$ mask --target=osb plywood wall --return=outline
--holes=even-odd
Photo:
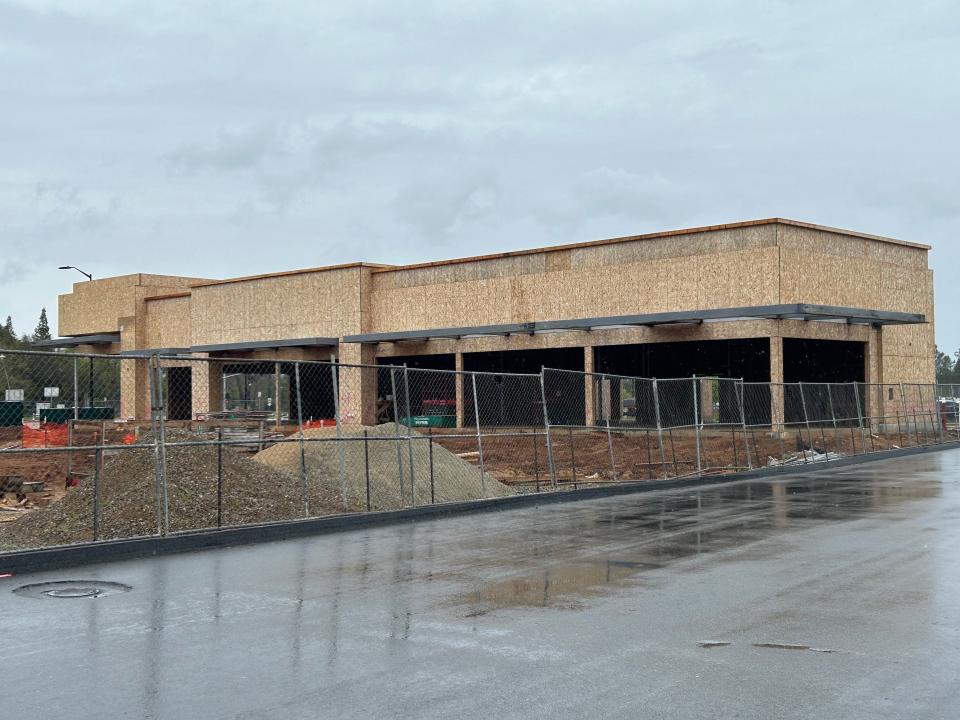
[[[508,257],[394,270],[374,270],[373,275],[369,331],[382,331],[564,319],[597,316],[776,303],[778,294],[778,253],[774,225],[759,226],[552,251]]]
[[[373,270],[368,331],[384,331],[524,322],[598,316],[800,302],[921,313],[933,318],[932,272],[927,268],[927,251],[921,247],[778,223],[606,244],[409,268]],[[933,324],[919,326],[889,327],[884,330],[884,355],[891,357],[883,372],[903,373],[905,381],[928,382],[933,379]],[[826,338],[849,333],[819,322],[815,332],[801,334]],[[798,334],[797,324],[783,323],[783,335]]]
[[[203,279],[145,274],[132,274],[74,284],[72,293],[58,296],[58,331],[60,335],[78,335],[119,331],[119,318],[133,316],[137,312],[137,300],[146,296],[164,294],[180,291]]]
[[[189,347],[191,343],[190,311],[191,303],[190,296],[165,298],[147,301],[145,305],[145,335],[143,346],[149,348],[176,348]]]
[[[194,287],[190,307],[191,345],[312,337],[338,337],[360,331],[360,289],[361,267],[344,268],[260,278]]]
[[[933,382],[935,346],[934,334],[933,277],[928,267],[928,254],[925,249],[836,233],[784,225],[777,225],[781,249],[781,297],[783,303],[806,302],[925,314],[930,322],[926,325],[890,326],[883,329],[883,376],[905,382]]]
[[[169,347],[319,336],[339,337],[354,333],[525,322],[599,316],[801,302],[923,313],[933,320],[932,278],[924,248],[817,228],[767,221],[700,231],[401,268],[381,268],[353,265],[203,284],[196,279],[136,274],[75,285],[73,294],[60,297],[60,333],[75,334],[117,331],[119,319],[124,319],[124,347]],[[910,382],[930,382],[933,378],[933,325],[885,328],[879,374]],[[811,323],[813,336],[829,337],[850,332],[822,323]],[[540,335],[529,342],[536,346],[563,344],[566,338]],[[144,299],[191,287],[191,298]],[[653,342],[662,338],[661,330],[636,331]],[[800,331],[795,323],[778,325],[783,336]],[[504,348],[518,346],[519,339],[489,340]],[[699,338],[711,335],[710,325],[688,331]],[[619,332],[611,341],[625,341]]]

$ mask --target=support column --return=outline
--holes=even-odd
[[[594,425],[595,421],[595,413],[594,380],[592,374],[594,371],[594,350],[593,346],[584,346],[584,370],[587,375],[585,375],[584,395],[585,403],[585,425],[589,427]]]
[[[601,406],[599,409],[599,418],[604,425],[608,425],[615,422],[619,424],[621,419],[620,414],[616,409],[613,402],[614,398],[612,388],[613,381],[608,377],[604,376],[601,382],[594,384],[600,388],[599,397]],[[595,415],[598,411],[595,407]]]
[[[700,420],[701,424],[709,425],[716,422],[713,393],[714,378],[709,377],[699,379],[700,407]]]
[[[371,426],[376,424],[376,410],[378,383],[378,375],[376,367],[375,346],[371,344],[349,343],[341,342],[338,349],[338,360],[343,365],[361,365],[365,367],[339,367],[338,384],[341,420],[342,424]]]
[[[887,407],[882,385],[883,381],[882,356],[883,350],[883,326],[876,328],[871,328],[865,354],[865,371],[864,375],[867,386],[864,393],[864,412],[869,421],[870,432],[879,432],[881,428],[886,422],[883,418],[892,414]]]
[[[770,373],[771,405],[771,425],[773,432],[782,434],[784,430],[784,394],[783,383],[784,379],[783,368],[783,338],[779,335],[770,337]]]
[[[120,386],[120,417],[129,420],[148,420],[150,416],[150,393],[148,360],[120,360],[121,371]]]
[[[456,372],[455,379],[456,426],[459,429],[464,427],[464,377],[462,374],[464,365],[462,352],[455,352],[455,368]]]
[[[191,371],[192,411],[194,419],[200,414],[223,411],[223,362],[218,360],[202,360],[190,363]]]

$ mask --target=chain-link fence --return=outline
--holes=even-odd
[[[385,365],[351,365],[291,358],[259,359],[5,351],[0,357],[0,379],[5,393],[0,409],[0,550],[38,547],[484,499],[610,484],[824,462],[853,455],[960,440],[960,387],[910,384],[818,383],[770,384],[715,377],[660,379],[546,369],[536,374],[443,371]]]

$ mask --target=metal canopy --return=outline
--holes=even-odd
[[[645,327],[698,324],[709,322],[761,319],[776,320],[790,319],[812,321],[824,321],[873,326],[927,323],[925,315],[846,307],[806,304],[779,304],[774,305],[633,315],[595,317],[578,319],[421,330],[359,334],[343,337],[344,342],[365,343],[412,341],[424,341],[436,339],[459,339],[467,337],[537,333],[623,327]]]
[[[116,354],[122,356],[137,356],[152,355],[171,356],[188,355],[191,351],[189,347],[159,348],[137,349],[122,351]]]
[[[59,338],[37,341],[31,344],[36,347],[44,347],[59,348],[76,347],[82,345],[103,345],[116,343],[120,343],[120,332],[115,333],[106,333]]]
[[[188,351],[193,353],[204,352],[238,351],[295,347],[330,347],[334,348],[338,346],[338,338],[314,337],[308,338],[254,341],[191,346]]]

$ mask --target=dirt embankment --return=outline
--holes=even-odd
[[[217,526],[217,496],[218,474],[222,479],[222,522],[224,526],[300,518],[304,516],[302,488],[299,478],[256,462],[247,454],[228,446],[223,447],[220,464],[216,446],[186,447],[168,446],[166,451],[170,528],[174,532]],[[148,436],[139,443],[105,455],[99,488],[100,502],[100,539],[135,537],[153,534],[157,532],[154,451]],[[93,540],[94,481],[89,477],[82,480],[60,500],[26,514],[17,521],[0,524],[0,550],[50,546]],[[309,484],[311,515],[321,515],[339,512],[339,500],[325,491],[322,483]],[[185,433],[172,440],[196,440],[197,436]]]
[[[363,429],[342,432],[343,442],[336,442],[336,428],[306,429],[303,450],[306,475],[310,482],[318,484],[326,492],[341,497],[341,460],[347,495],[347,509],[353,512],[367,509],[367,481],[369,477],[370,509],[375,510],[390,510],[410,505],[414,499],[416,505],[497,497],[514,494],[513,490],[436,442],[431,444],[429,437],[411,429],[409,442],[405,425],[386,424],[365,428],[368,437],[364,440]],[[290,441],[278,444],[257,454],[255,460],[285,473],[299,477],[301,467],[300,444],[296,436],[291,436]]]

